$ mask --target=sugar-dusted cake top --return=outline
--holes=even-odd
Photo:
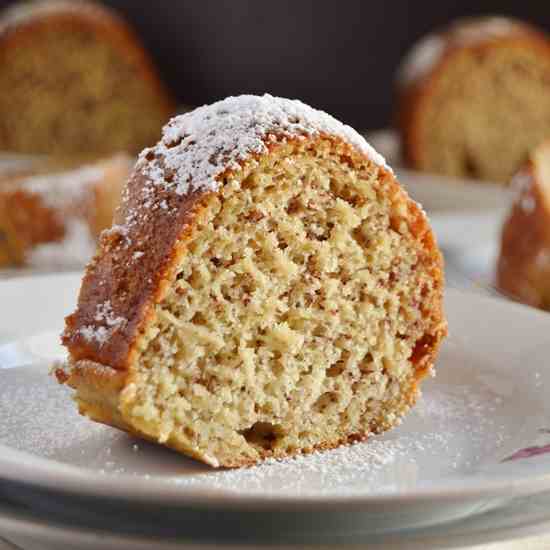
[[[375,163],[387,168],[384,158],[373,149],[359,133],[322,111],[314,109],[298,100],[283,99],[266,94],[262,96],[246,95],[228,98],[210,105],[204,106],[174,118],[164,127],[162,138],[154,148],[143,150],[138,164],[151,178],[155,184],[172,186],[176,193],[182,195],[194,190],[216,191],[219,187],[218,177],[228,169],[237,169],[240,163],[252,154],[262,154],[267,152],[266,141],[275,140],[281,135],[291,138],[310,137],[323,133],[339,137],[349,143]],[[165,175],[168,171],[173,174],[172,183],[167,183]]]

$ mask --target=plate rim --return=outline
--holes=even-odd
[[[382,505],[398,508],[413,503],[419,504],[440,502],[449,505],[453,503],[466,503],[488,500],[536,495],[550,490],[550,466],[548,472],[531,478],[514,479],[503,476],[496,476],[482,485],[477,476],[456,479],[455,483],[443,489],[423,487],[404,493],[387,493],[340,495],[263,495],[224,490],[185,488],[169,480],[156,482],[145,478],[106,473],[99,476],[83,468],[40,457],[0,444],[0,482],[4,479],[11,482],[22,483],[68,495],[80,495],[90,497],[107,498],[152,504],[156,503],[183,506],[235,507],[239,509],[309,509],[327,510],[332,508],[372,510]],[[59,476],[63,476],[63,486],[59,484]],[[11,461],[4,458],[11,456]]]
[[[431,526],[395,531],[376,535],[376,540],[372,540],[372,535],[367,533],[356,536],[362,540],[351,541],[351,548],[361,548],[366,544],[375,548],[387,548],[387,544],[409,550],[422,550],[427,545],[437,543],[438,547],[450,549],[455,548],[462,548],[466,546],[504,542],[508,543],[529,537],[550,535],[550,517],[536,519],[531,517],[525,518],[517,524],[503,527],[489,523],[481,527],[474,523],[483,520],[484,512],[479,515],[468,516],[446,523],[437,523]],[[53,523],[33,513],[33,509],[27,510],[25,514],[16,513],[8,503],[1,503],[0,508],[0,528],[10,536],[40,536],[41,540],[56,542],[67,541],[67,537],[78,537],[77,541],[116,544],[115,548],[126,548],[129,542],[137,548],[149,548],[152,542],[162,544],[162,548],[168,550],[180,548],[182,543],[198,548],[220,548],[219,541],[214,543],[190,540],[162,540],[153,533],[145,538],[122,532],[113,531],[109,532],[90,527],[77,528],[59,519]],[[490,510],[489,515],[518,507],[518,501],[511,500],[498,509]],[[447,526],[464,531],[449,537],[440,531]],[[226,548],[242,548],[241,543],[237,546],[228,543]],[[289,543],[286,547],[295,548],[295,543]],[[327,548],[323,543],[315,547]],[[334,548],[332,541],[328,548]],[[308,543],[305,539],[300,546]],[[73,538],[68,542],[75,542]]]

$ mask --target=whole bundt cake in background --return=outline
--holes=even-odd
[[[550,139],[535,149],[527,162],[512,180],[512,185],[517,191],[516,199],[503,228],[500,253],[497,269],[497,283],[500,289],[514,298],[529,305],[550,311]]]
[[[122,151],[137,152],[156,139],[165,120],[174,113],[174,102],[160,81],[151,60],[126,22],[109,9],[93,2],[81,0],[39,0],[18,4],[0,14],[0,150],[30,153],[106,155]]]
[[[70,353],[68,365],[55,371],[59,380],[73,387],[81,414],[168,446],[214,466],[236,467],[257,462],[264,457],[283,457],[358,441],[395,426],[418,397],[420,380],[431,371],[446,325],[442,310],[443,275],[441,257],[424,212],[407,196],[382,158],[355,131],[326,114],[296,101],[267,96],[235,96],[170,120],[158,145],[143,151],[126,188],[113,227],[101,235],[99,251],[87,268],[75,313],[67,318],[63,341]]]
[[[550,125],[550,40],[543,32],[521,22],[501,17],[461,19],[446,29],[428,36],[415,46],[403,63],[398,75],[398,119],[404,158],[408,165],[419,170],[463,177],[507,183],[531,150],[547,136]]]
[[[49,161],[21,167],[20,171],[5,175],[0,180],[0,267],[29,266],[40,268],[71,268],[84,266],[91,258],[95,250],[99,233],[111,225],[115,209],[119,202],[122,188],[134,163],[127,155],[120,154],[113,157],[68,170],[58,171],[64,165],[72,165],[74,161]]]

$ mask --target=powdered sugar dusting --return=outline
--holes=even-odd
[[[230,178],[230,172],[240,170],[243,163],[250,167],[259,161],[255,157],[269,152],[268,144],[325,135],[342,139],[375,163],[390,171],[383,158],[356,131],[323,112],[314,109],[297,100],[283,99],[266,94],[262,96],[245,95],[227,98],[211,105],[207,105],[173,118],[163,129],[163,136],[156,146],[142,150],[134,171],[139,180],[134,187],[131,182],[122,192],[121,215],[111,229],[103,232],[101,238],[110,241],[111,250],[118,251],[134,246],[128,261],[136,262],[149,252],[139,229],[153,225],[156,217],[162,216],[167,223],[176,222],[180,201],[174,197],[183,197],[195,192],[216,192],[223,183],[222,176]]]
[[[36,268],[75,268],[84,266],[91,258],[96,248],[96,240],[85,218],[86,211],[94,207],[94,189],[105,175],[105,169],[102,164],[84,166],[78,169],[65,172],[31,176],[14,183],[12,187],[27,194],[38,196],[43,206],[51,210],[65,230],[63,239],[36,245],[27,252],[26,261],[29,266]]]
[[[427,74],[438,62],[442,58],[446,45],[445,40],[439,35],[433,34],[427,36],[416,45],[413,48],[399,68],[397,78],[399,83],[406,84],[415,80]]]
[[[79,328],[78,332],[82,335],[84,339],[90,342],[94,341],[102,345],[107,341],[110,335],[110,331],[106,328],[102,326],[96,327],[91,325],[87,325]]]
[[[84,326],[79,329],[80,334],[88,341],[94,341],[102,345],[111,337],[114,332],[124,327],[128,320],[120,316],[115,316],[110,301],[106,301],[97,305],[94,320],[98,323],[102,323],[97,326],[88,325]]]
[[[103,234],[107,236],[115,236],[119,235],[125,237],[129,236],[128,235],[128,230],[127,226],[119,224],[113,224],[110,228],[103,231]]]
[[[125,319],[119,316],[114,315],[111,302],[108,300],[96,306],[96,314],[94,320],[101,322],[105,324],[109,327],[119,327],[127,321]]]
[[[71,399],[69,388],[59,385],[52,377],[48,377],[45,371],[31,373],[28,367],[2,373],[4,388],[7,380],[12,380],[11,391],[3,393],[0,402],[0,443],[44,457],[51,457],[58,453],[62,454],[65,449],[82,446],[84,442],[97,436],[102,437],[104,446],[109,441],[109,435],[105,427],[88,421],[80,417],[75,407],[70,407]],[[62,368],[59,363],[55,368]]]
[[[527,214],[531,213],[535,210],[536,204],[534,197],[530,196],[526,196],[522,198],[521,203],[521,207],[523,211]]]
[[[514,192],[518,195],[522,194],[530,189],[533,183],[533,177],[529,169],[523,169],[516,173],[511,180],[510,186]]]
[[[532,192],[535,182],[531,170],[527,168],[524,168],[514,175],[510,183],[511,188],[514,193],[514,204],[518,205],[525,214],[530,214],[536,209],[536,199]]]
[[[387,168],[385,161],[356,131],[323,112],[312,108],[299,101],[275,97],[267,94],[261,96],[246,95],[227,98],[211,105],[204,106],[174,118],[164,127],[162,139],[155,148],[143,150],[137,165],[146,173],[154,184],[168,187],[180,196],[195,190],[216,191],[220,185],[218,179],[227,169],[238,170],[241,163],[256,154],[260,155],[269,151],[264,141],[276,141],[280,135],[286,138],[306,138],[324,133],[339,137],[349,143],[376,163]]]

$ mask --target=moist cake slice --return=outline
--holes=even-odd
[[[67,366],[56,371],[59,380],[72,386],[81,414],[168,446],[214,466],[235,467],[252,464],[265,457],[285,457],[362,440],[395,426],[419,396],[419,381],[431,370],[447,325],[442,311],[443,263],[425,214],[398,184],[392,171],[358,133],[329,116],[298,101],[265,96],[235,96],[172,119],[165,127],[159,144],[142,152],[126,188],[113,228],[103,233],[98,252],[86,270],[76,311],[67,318],[63,341],[71,356]]]

